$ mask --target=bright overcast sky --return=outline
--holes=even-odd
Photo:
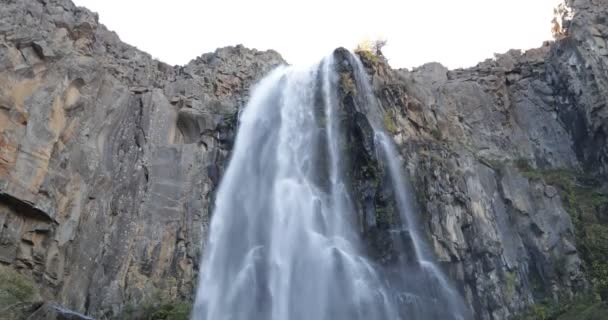
[[[383,37],[389,41],[384,51],[392,66],[409,68],[433,61],[439,62],[451,68],[472,66],[485,59],[513,48],[524,49],[539,47],[543,41],[551,39],[551,22],[554,8],[561,0],[367,0],[302,0],[298,1],[276,0],[174,0],[170,1],[150,0],[74,0],[76,4],[100,13],[100,22],[118,33],[122,40],[135,46],[168,63],[181,65],[202,54],[224,46],[240,44],[256,49],[276,49],[289,63],[296,64],[312,62],[330,53],[332,49],[341,46],[351,49],[364,39]]]

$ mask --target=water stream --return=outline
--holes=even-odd
[[[318,64],[307,67],[279,67],[253,88],[251,98],[241,117],[232,157],[217,193],[209,240],[202,266],[193,318],[199,320],[286,320],[459,319],[467,318],[462,301],[435,263],[416,218],[397,152],[378,119],[379,110],[363,68],[355,56],[351,57],[356,82],[368,110],[369,120],[374,129],[378,158],[387,165],[402,224],[393,230],[394,240],[403,248],[399,264],[390,271],[365,256],[347,180],[342,165],[344,155],[340,148],[340,124],[338,112],[338,75],[335,70],[334,57],[330,56]]]

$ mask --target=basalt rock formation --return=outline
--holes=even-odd
[[[250,87],[284,61],[275,51],[260,52],[236,46],[203,55],[184,66],[169,66],[120,41],[117,35],[99,23],[96,15],[65,0],[0,0],[0,263],[29,279],[40,292],[40,299],[100,319],[141,317],[140,310],[146,306],[192,300],[206,237],[214,195],[226,165],[238,125],[238,116],[248,99]],[[439,262],[467,302],[475,319],[511,319],[550,301],[565,304],[591,293],[608,298],[608,53],[608,2],[604,0],[572,0],[567,3],[574,13],[557,40],[526,52],[512,51],[468,69],[449,70],[435,62],[410,71],[391,69],[382,56],[366,52],[359,53],[382,111],[383,124],[395,139],[417,200],[422,224]],[[372,130],[361,118],[356,75],[344,49],[333,53],[338,65],[341,61],[340,108],[350,111],[344,121],[353,161],[348,165],[362,204],[368,201],[381,210],[360,217],[360,229],[372,258],[389,266],[397,249],[390,246],[391,206],[383,200],[390,191],[382,186],[383,168],[373,161]],[[63,308],[32,302],[34,315]],[[11,291],[0,284],[0,293]]]

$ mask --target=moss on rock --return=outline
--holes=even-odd
[[[353,96],[357,94],[356,86],[351,74],[347,72],[344,72],[340,73],[340,87],[343,91],[345,95],[348,94],[352,94]]]
[[[591,297],[584,297],[565,303],[550,303],[548,302],[535,304],[529,307],[525,313],[516,319],[523,320],[608,320],[608,305],[604,303],[596,301]]]
[[[159,289],[138,303],[134,304],[133,303],[126,306],[121,314],[116,319],[149,320],[189,320],[193,305],[191,301],[181,300],[169,297],[161,291]]]
[[[601,301],[608,302],[608,224],[599,218],[601,211],[608,207],[608,193],[602,190],[600,182],[594,178],[571,170],[561,169],[542,170],[533,168],[526,160],[518,160],[514,163],[524,175],[530,179],[541,180],[545,183],[557,187],[565,207],[573,221],[576,231],[577,246],[587,266],[588,275],[593,285],[593,295],[592,302]]]
[[[396,134],[398,131],[397,125],[393,117],[390,112],[385,112],[383,118],[384,125],[386,130],[392,134]]]
[[[27,314],[34,305],[36,306],[41,303],[41,298],[37,288],[33,280],[25,275],[9,267],[4,266],[0,266],[0,319],[20,319],[25,318]]]

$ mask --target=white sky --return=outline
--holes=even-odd
[[[510,49],[528,49],[540,46],[544,40],[551,39],[551,22],[554,8],[560,0],[348,0],[211,0],[73,0],[77,5],[84,6],[99,13],[101,23],[118,33],[122,40],[137,47],[170,64],[185,64],[199,55],[224,46],[242,44],[251,48],[277,50],[289,63],[296,64],[312,62],[318,60],[340,45],[350,49],[366,38],[385,38],[389,41],[384,51],[392,67],[412,67],[436,60],[451,68],[472,66],[496,53],[502,53]]]

